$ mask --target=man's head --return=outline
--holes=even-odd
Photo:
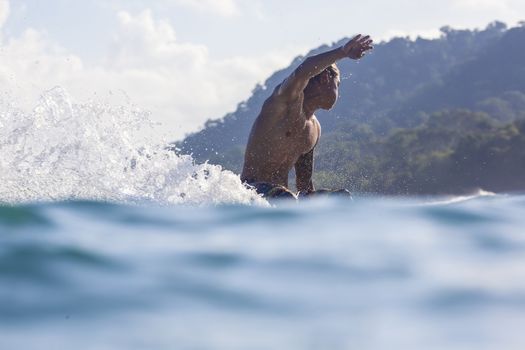
[[[305,90],[305,96],[316,100],[320,108],[328,110],[332,108],[336,101],[338,96],[338,89],[340,82],[340,73],[338,68],[335,63],[334,63],[319,74],[311,78]]]

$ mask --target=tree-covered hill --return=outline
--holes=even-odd
[[[316,157],[317,161],[315,181],[319,187],[328,187],[347,188],[355,192],[398,194],[423,194],[462,193],[481,188],[491,191],[513,191],[525,189],[525,118],[504,125],[484,112],[475,112],[464,109],[435,112],[420,126],[408,129],[398,129],[385,137],[374,135],[368,128],[349,126],[322,139]]]
[[[508,28],[500,22],[494,22],[482,30],[455,30],[448,27],[441,28],[442,36],[436,40],[399,38],[377,44],[373,53],[358,62],[344,60],[339,62],[342,78],[339,101],[333,110],[316,113],[324,129],[321,141],[316,150],[316,180],[319,185],[330,187],[346,187],[355,191],[398,194],[463,192],[475,187],[498,190],[525,189],[525,185],[518,175],[523,174],[524,157],[513,147],[523,146],[523,122],[525,114],[525,27]],[[239,104],[236,111],[220,119],[208,121],[202,130],[188,136],[176,145],[181,153],[191,153],[198,162],[209,161],[239,173],[242,165],[244,150],[249,132],[262,104],[272,90],[300,64],[305,57],[297,57],[288,68],[275,73],[261,85],[257,85],[249,99]],[[349,39],[345,38],[336,43],[313,50],[307,56],[339,46]],[[466,169],[467,164],[479,168],[477,175]]]
[[[487,99],[500,99],[502,103],[518,104],[510,108],[522,110],[525,105],[524,93],[525,89],[525,27],[510,29],[499,39],[486,46],[476,55],[452,68],[448,74],[444,75],[439,83],[428,85],[414,96],[403,102],[401,106],[390,114],[393,118],[396,125],[408,125],[417,123],[417,119],[410,123],[410,118],[406,117],[414,111],[434,111],[439,109],[455,107],[463,107],[477,109],[489,108]]]

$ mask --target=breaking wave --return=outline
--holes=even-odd
[[[26,112],[16,106],[12,99],[5,97],[0,102],[0,202],[11,203],[69,200],[92,200],[127,203],[153,202],[160,204],[178,204],[199,205],[222,204],[267,204],[253,191],[245,188],[237,175],[216,165],[195,163],[191,156],[175,154],[167,148],[168,142],[150,137],[152,125],[148,113],[132,105],[118,106],[92,101],[85,103],[75,103],[63,88],[57,87],[43,93],[38,103],[30,112]]]

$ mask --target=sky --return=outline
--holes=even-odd
[[[457,28],[483,28],[492,21],[499,20],[512,26],[525,19],[525,0],[418,0],[371,0],[360,2],[348,0],[67,0],[0,0],[0,80],[2,91],[15,99],[20,106],[29,109],[36,104],[41,93],[56,86],[64,88],[76,103],[99,99],[113,103],[131,103],[151,112],[151,118],[161,125],[158,129],[176,139],[199,129],[208,118],[219,118],[235,110],[237,104],[248,98],[256,84],[262,82],[278,69],[288,66],[294,57],[307,53],[310,49],[361,33],[370,34],[376,41],[387,40],[395,36],[439,37],[439,27],[447,25]]]

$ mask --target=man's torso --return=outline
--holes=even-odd
[[[263,181],[288,186],[288,174],[300,156],[310,151],[316,144],[320,135],[320,126],[315,116],[306,116],[303,107],[304,94],[292,101],[276,94],[279,86],[265,102],[252,128],[247,146],[243,171],[241,179],[248,182]]]

